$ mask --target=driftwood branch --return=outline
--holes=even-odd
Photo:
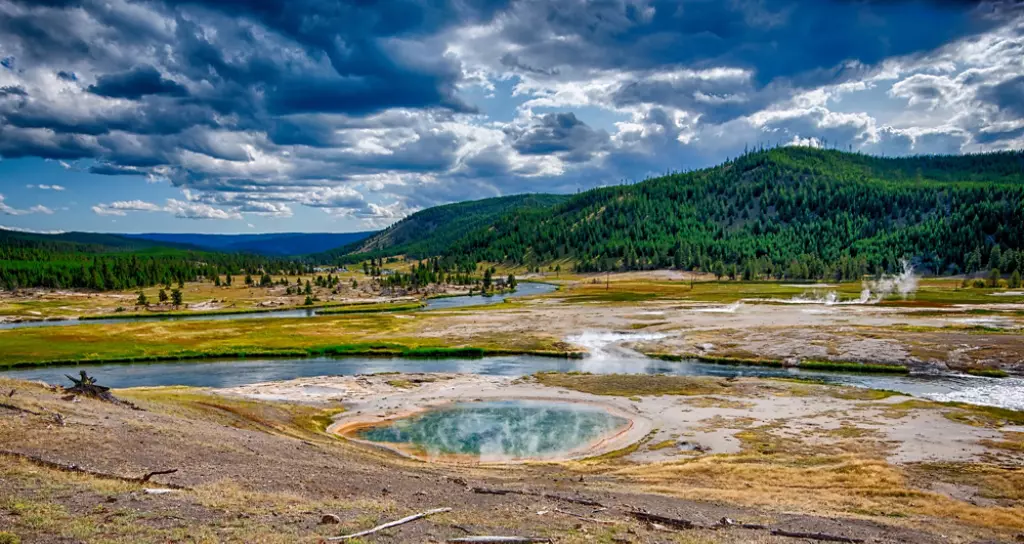
[[[832,535],[820,533],[814,533],[794,532],[778,529],[771,530],[772,535],[821,541],[854,544],[859,544],[865,542],[863,539],[852,538],[848,537]]]
[[[90,470],[75,464],[68,464],[52,461],[33,455],[17,452],[0,450],[0,455],[24,460],[43,467],[68,472],[78,473],[100,478],[116,480],[133,483],[147,483],[152,476],[159,474],[166,474],[177,472],[177,469],[169,471],[157,471],[146,475],[142,477],[130,477]],[[174,489],[187,489],[186,487],[174,484],[159,484],[164,487]]]
[[[626,514],[639,521],[655,524],[659,524],[668,527],[679,529],[691,529],[695,528],[695,524],[688,520],[657,515],[639,511],[631,511]]]
[[[64,375],[75,384],[66,390],[66,392],[76,395],[86,396],[92,398],[137,410],[142,410],[132,403],[117,398],[111,393],[109,387],[97,385],[95,378],[88,376],[86,371],[82,370],[78,379],[66,374]]]
[[[532,544],[553,543],[552,539],[544,537],[528,537],[506,536],[474,536],[470,537],[465,537],[449,539],[445,542],[452,543],[479,544]]]
[[[612,520],[594,518],[581,515],[571,512],[556,508],[553,510],[557,513],[570,516],[579,519],[583,521],[605,525],[618,525],[619,522]]]
[[[539,497],[547,499],[565,502],[586,506],[603,507],[601,503],[590,499],[580,498],[547,493],[541,493],[528,491],[496,488],[473,487],[472,492],[479,494],[502,495],[517,495]]]
[[[380,525],[371,529],[352,534],[335,537],[326,538],[327,541],[340,541],[347,540],[369,535],[377,532],[405,524],[433,515],[451,511],[451,508],[439,508],[409,516],[405,518]]]
[[[154,471],[147,473],[139,479],[142,482],[148,482],[154,476],[159,475],[163,475],[177,473],[179,469],[170,469],[166,470],[162,470]]]
[[[2,402],[0,402],[0,408],[3,408],[18,412],[25,413],[32,415],[43,415],[42,413],[38,412],[25,408],[20,407],[15,405]]]

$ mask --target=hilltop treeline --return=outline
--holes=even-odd
[[[0,288],[13,289],[24,287],[79,288],[102,290],[122,290],[155,285],[176,283],[223,274],[269,273],[274,274],[306,269],[305,265],[297,262],[240,254],[201,252],[162,247],[106,235],[96,235],[91,239],[88,234],[80,233],[78,238],[69,240],[67,236],[55,237],[0,231]]]
[[[717,167],[651,179],[637,184],[590,190],[548,210],[523,209],[504,215],[486,228],[474,230],[449,248],[448,255],[473,261],[509,262],[533,266],[563,258],[575,259],[579,271],[630,270],[671,267],[752,278],[771,277],[853,279],[866,274],[894,271],[903,257],[934,273],[951,274],[998,267],[1003,273],[1024,269],[1024,153],[1014,152],[961,156],[925,156],[893,159],[807,148],[787,147],[749,153]]]
[[[327,264],[349,264],[371,259],[400,255],[421,259],[440,255],[468,232],[481,228],[487,228],[503,215],[516,210],[544,210],[566,201],[571,197],[564,195],[538,194],[525,194],[463,202],[429,208],[415,213],[382,231],[364,240],[337,249],[312,256],[314,260]]]

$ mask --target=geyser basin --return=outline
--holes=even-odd
[[[341,431],[351,438],[382,445],[408,455],[432,460],[466,462],[508,462],[576,458],[600,452],[631,427],[631,420],[617,415],[602,407],[580,403],[526,400],[504,400],[498,401],[461,402],[428,409],[410,416],[370,425],[353,425],[348,432]]]

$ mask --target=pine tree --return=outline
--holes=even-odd
[[[136,303],[137,306],[148,306],[148,300],[144,292],[143,291],[139,291],[138,293],[138,297]]]
[[[161,289],[158,294],[158,299],[160,303],[166,303],[168,300],[168,296],[165,289]]]
[[[1015,289],[1019,289],[1022,285],[1021,274],[1020,270],[1016,270],[1011,276],[1009,282],[1009,287]]]
[[[1001,275],[999,268],[991,268],[988,279],[988,286],[992,288],[998,287],[998,285]]]
[[[182,293],[180,289],[174,289],[171,293],[171,297],[173,306],[178,307],[182,305],[183,300]]]

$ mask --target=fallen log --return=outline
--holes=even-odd
[[[326,538],[327,541],[339,541],[348,540],[365,536],[384,530],[402,525],[433,515],[451,511],[451,508],[439,508],[416,514],[394,521],[383,524],[367,530],[347,535]]]
[[[626,513],[631,517],[639,521],[655,524],[658,524],[678,529],[691,529],[695,528],[695,524],[691,521],[679,518],[674,518],[638,511],[630,511]]]
[[[779,529],[775,529],[770,531],[772,535],[821,541],[854,544],[858,544],[866,542],[862,539],[819,533],[794,532]]]
[[[470,537],[464,537],[449,539],[445,542],[450,543],[479,544],[534,544],[553,543],[552,539],[544,537],[527,537],[505,536],[474,536]]]
[[[604,505],[596,501],[590,499],[571,497],[561,495],[520,490],[493,488],[473,487],[472,492],[479,494],[502,495],[508,495],[512,494],[517,495],[538,497],[553,500],[586,506],[600,507],[604,507]]]
[[[614,526],[619,524],[619,522],[612,520],[593,518],[556,508],[553,510],[557,513],[570,516],[581,520],[593,523],[604,525]]]
[[[768,530],[767,526],[762,524],[744,523],[740,523],[726,517],[723,517],[714,528],[726,528],[731,527],[754,530]]]
[[[141,477],[135,477],[125,476],[90,470],[75,464],[68,464],[52,461],[36,456],[12,451],[0,450],[0,456],[6,456],[24,460],[43,467],[68,472],[84,474],[99,478],[116,480],[133,483],[147,483],[152,476],[160,474],[168,474],[176,472],[178,469],[151,472]],[[159,484],[167,488],[178,489],[188,489],[187,487],[174,484]]]

